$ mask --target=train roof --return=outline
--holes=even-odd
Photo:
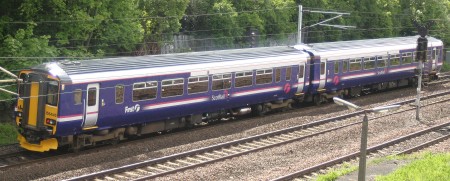
[[[410,36],[408,37],[403,37],[385,38],[365,40],[344,41],[334,42],[318,43],[310,44],[311,48],[319,55],[323,58],[351,58],[352,56],[357,57],[372,56],[386,54],[398,54],[400,50],[405,50],[416,49],[418,36]],[[427,37],[428,41],[428,46],[442,46],[443,42],[433,37]]]
[[[279,46],[277,47],[268,47],[213,51],[184,53],[159,55],[152,55],[133,57],[125,57],[98,59],[78,61],[64,61],[48,63],[31,68],[37,70],[45,70],[58,77],[66,83],[82,83],[87,82],[118,79],[140,77],[188,72],[194,75],[198,75],[215,74],[234,71],[257,69],[268,67],[273,67],[275,63],[278,66],[294,65],[302,61],[306,61],[309,55],[306,53],[287,46]]]

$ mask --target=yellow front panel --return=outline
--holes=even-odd
[[[50,126],[52,127],[52,131],[54,135],[56,131],[56,128],[55,130],[56,125],[53,125],[47,124],[45,120],[50,119],[55,120],[56,122],[57,118],[57,110],[58,110],[56,106],[46,105],[45,112],[44,123],[46,126]]]
[[[38,100],[39,96],[39,83],[37,82],[32,82],[31,85],[30,102],[30,108],[29,114],[28,125],[34,126],[38,125],[36,124],[37,118]]]
[[[17,102],[17,112],[23,112],[23,99],[21,98],[19,98]],[[16,123],[18,126],[21,118],[17,116],[16,117]]]

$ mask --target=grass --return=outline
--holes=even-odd
[[[317,178],[317,181],[333,181],[337,179],[339,177],[345,175],[349,173],[357,170],[358,168],[358,166],[354,166],[348,163],[344,163],[341,167],[341,168],[329,171],[328,173],[323,175],[319,175]]]
[[[442,72],[446,72],[450,71],[450,63],[444,62],[442,66],[441,72],[442,70]]]
[[[434,154],[429,153],[425,153],[422,159],[416,160],[409,164],[396,170],[396,171],[384,176],[377,176],[376,179],[378,181],[389,181],[406,180],[441,181],[450,180],[450,153]]]
[[[378,181],[386,181],[409,180],[431,180],[435,181],[446,180],[450,180],[450,153],[442,154],[434,154],[427,152],[422,152],[420,153],[410,154],[389,156],[372,160],[368,164],[368,168],[371,165],[381,164],[384,162],[391,160],[411,160],[411,163],[404,167],[400,168],[388,175],[383,176],[379,176],[375,179]],[[318,181],[332,181],[336,180],[340,177],[347,174],[358,170],[358,166],[345,163],[341,167],[327,172],[326,174],[320,175],[317,178]]]
[[[18,142],[17,141],[17,130],[15,125],[10,123],[0,123],[0,145],[10,144]]]

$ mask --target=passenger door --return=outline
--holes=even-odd
[[[299,93],[303,92],[303,91],[305,84],[305,63],[300,63],[299,66],[299,70],[297,75],[298,81],[297,93]]]
[[[96,124],[98,118],[99,102],[99,85],[100,84],[96,83],[94,84],[90,84],[87,86],[86,93],[85,103],[84,119],[84,123],[83,128],[87,128],[94,127]]]
[[[323,89],[325,87],[326,79],[326,71],[327,73],[326,65],[327,59],[323,60],[325,61],[320,60],[320,81],[318,90]]]

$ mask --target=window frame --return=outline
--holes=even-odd
[[[125,87],[123,84],[117,84],[115,87],[115,103],[118,104],[122,104],[124,103],[124,99]],[[122,87],[122,102],[117,102],[118,95],[117,93],[117,89],[118,87]]]
[[[82,103],[82,94],[83,90],[81,89],[76,89],[73,91],[74,97],[74,105],[81,105]],[[78,92],[79,94],[79,99],[78,101],[80,102],[77,102],[75,95],[76,97]]]
[[[388,63],[387,65],[387,58],[383,56],[377,56],[376,59],[376,67],[379,68],[383,68],[387,67]],[[382,61],[384,65],[385,66],[379,66],[379,62]]]
[[[233,83],[232,82],[232,73],[222,73],[218,74],[213,74],[212,77],[212,82],[210,87],[212,91],[224,90],[229,89],[231,88]],[[214,89],[214,81],[217,81],[220,80],[222,81],[222,88],[220,89]],[[224,83],[225,80],[229,80],[229,85],[228,87],[224,87],[225,84]],[[229,77],[224,78],[224,75],[228,75]],[[215,78],[219,76],[220,76],[220,78]]]
[[[173,97],[182,96],[184,95],[184,91],[185,87],[184,88],[185,79],[183,78],[176,78],[174,79],[165,79],[161,81],[161,98],[168,98]],[[164,88],[166,87],[175,86],[179,86],[180,84],[182,88],[181,93],[182,94],[177,94],[170,96],[164,96],[163,93],[165,91]],[[166,82],[170,82],[170,84],[163,84]],[[177,82],[175,81],[180,81],[181,79],[181,82]]]
[[[285,79],[286,81],[290,81],[292,77],[292,67],[290,66],[288,67],[286,67],[285,70]]]
[[[349,72],[349,60],[351,59],[343,59],[342,62],[343,63],[342,66],[343,64],[342,69],[342,73],[346,73]]]
[[[208,75],[205,75],[201,76],[196,76],[188,77],[187,80],[187,91],[188,95],[190,95],[195,94],[208,92],[209,88],[209,77]],[[191,93],[190,90],[193,90],[190,87],[190,85],[195,84],[201,83],[205,83],[205,81],[207,85],[206,86],[206,90],[202,91],[196,92]],[[206,80],[199,80],[202,78],[206,78]],[[191,81],[191,79],[196,79],[195,81]]]
[[[413,53],[409,52],[403,52],[405,53],[401,53],[401,62],[402,66],[404,64],[410,64],[414,62],[414,58]],[[404,60],[406,60],[408,59],[411,61],[407,62]]]
[[[299,70],[297,75],[297,79],[303,79],[305,76],[305,65],[299,65]]]
[[[235,72],[234,75],[235,73],[234,87],[237,88],[248,87],[253,85],[253,71],[251,70],[247,70],[249,71],[243,71]],[[248,84],[240,86],[236,86],[237,80],[239,78],[249,78],[250,76],[250,82],[249,86]],[[238,74],[242,74],[243,75],[238,75]]]
[[[397,66],[401,65],[400,56],[400,54],[390,54],[389,59],[389,66],[393,66]],[[394,64],[394,65],[392,63],[393,58],[397,59],[398,64]]]
[[[255,70],[255,84],[257,85],[261,85],[273,83],[273,69],[271,68],[267,69],[259,69]],[[258,76],[263,76],[265,75],[271,75],[270,78],[270,82],[266,82],[258,83]],[[264,80],[263,78],[262,80]]]
[[[153,100],[157,98],[158,90],[158,81],[148,81],[146,82],[139,82],[133,83],[132,94],[132,102],[137,102],[149,100]],[[145,99],[135,100],[134,98],[135,90],[152,89],[152,88],[156,88],[155,94],[154,98]],[[145,86],[143,87],[135,88],[136,84],[137,85],[139,84],[143,84]],[[152,85],[152,83],[156,83],[156,85]]]
[[[368,58],[364,58],[364,65],[363,69],[365,70],[369,70],[377,68],[376,67],[376,58],[374,57],[370,57]],[[370,63],[371,65],[372,63],[372,67],[370,68],[366,68],[366,65]]]
[[[362,59],[360,58],[352,58],[354,59],[350,59],[349,62],[349,72],[354,72],[363,70],[362,63]],[[359,68],[360,69],[354,69],[353,71],[352,66],[352,64],[358,64],[357,62],[359,62]]]
[[[339,74],[340,70],[339,71],[340,66],[339,68],[340,62],[341,61],[336,60],[338,61],[334,61],[334,74]]]

